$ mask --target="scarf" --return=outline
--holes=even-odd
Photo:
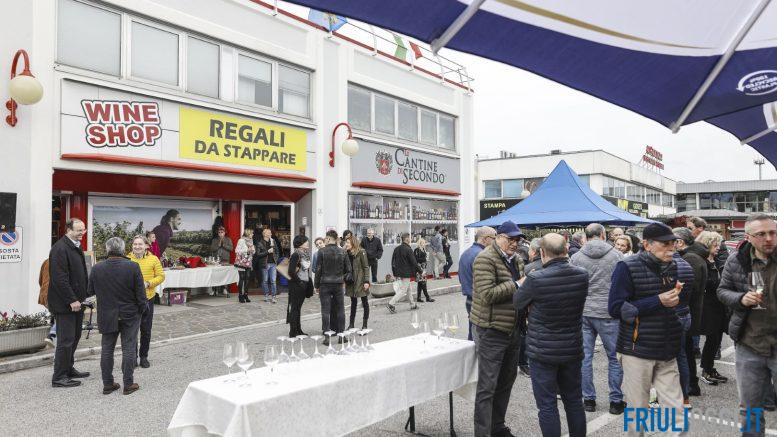
[[[296,248],[295,252],[299,257],[298,271],[297,275],[301,281],[309,281],[310,277],[310,270],[311,262],[310,255],[308,251],[301,248]]]

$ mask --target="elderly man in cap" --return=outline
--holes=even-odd
[[[485,226],[478,229],[475,234],[475,243],[462,253],[459,260],[459,265],[458,278],[461,285],[462,294],[466,297],[465,307],[469,317],[471,311],[472,303],[473,275],[473,268],[475,259],[496,237],[496,231],[491,227]],[[472,325],[470,321],[468,339],[472,341]]]
[[[523,260],[515,253],[519,242],[524,236],[515,223],[508,221],[500,225],[495,241],[486,247],[475,259],[473,270],[473,300],[470,319],[474,329],[473,333],[478,357],[478,380],[475,404],[474,421],[475,436],[504,436],[508,437],[513,435],[505,424],[505,416],[511,393],[512,387],[517,375],[518,348],[520,343],[519,318],[512,303],[513,295],[518,289],[517,281],[523,276]]]
[[[620,321],[616,350],[623,369],[623,392],[629,408],[647,408],[651,386],[656,388],[662,408],[673,408],[677,411],[683,411],[683,396],[677,362],[683,331],[683,325],[675,309],[690,291],[693,285],[693,272],[691,266],[682,258],[674,258],[676,237],[669,226],[659,223],[653,223],[644,228],[643,235],[643,251],[618,262],[613,273],[608,305],[609,315]],[[637,431],[635,422],[624,421],[630,435],[642,435],[644,430]],[[685,428],[683,416],[679,415],[678,427]]]

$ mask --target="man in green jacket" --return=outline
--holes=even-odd
[[[520,338],[515,308],[512,304],[513,294],[517,292],[517,283],[523,275],[523,261],[516,253],[520,239],[525,238],[516,224],[508,220],[498,228],[496,240],[476,257],[473,268],[473,301],[470,319],[474,328],[473,335],[478,357],[478,380],[475,404],[474,423],[475,436],[500,436],[509,437],[514,436],[505,424],[505,416],[511,393],[512,387],[517,375],[517,366]]]

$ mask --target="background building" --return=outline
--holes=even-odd
[[[593,191],[632,213],[652,218],[657,216],[676,212],[675,207],[676,182],[655,171],[631,162],[602,150],[592,150],[565,152],[557,150],[545,155],[518,156],[503,152],[499,158],[482,158],[477,160],[477,175],[479,195],[480,220],[488,218],[520,201],[521,197],[529,194],[535,190],[562,158]]]

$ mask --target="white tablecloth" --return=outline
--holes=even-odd
[[[418,337],[407,337],[375,344],[375,351],[348,356],[337,356],[277,366],[275,372],[276,385],[266,385],[270,372],[267,367],[249,370],[252,387],[240,387],[236,384],[226,384],[221,377],[189,383],[168,427],[168,435],[176,437],[201,436],[211,434],[227,436],[325,436],[342,435],[370,425],[401,411],[452,391],[473,400],[477,376],[477,364],[474,343],[466,340],[443,339],[441,349],[425,348]],[[261,365],[263,351],[255,349],[257,365]],[[434,346],[438,340],[430,337],[426,346]]]
[[[190,268],[179,270],[169,269],[164,271],[165,279],[161,285],[157,287],[157,294],[161,295],[163,289],[170,288],[192,288],[221,286],[239,282],[239,275],[237,267],[231,266],[213,266],[194,268]]]

